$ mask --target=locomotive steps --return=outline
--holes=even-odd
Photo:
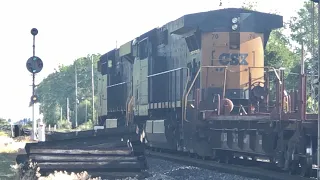
[[[87,171],[92,177],[113,178],[121,178],[131,176],[146,176],[147,165],[144,153],[144,148],[135,132],[129,128],[125,128],[123,129],[106,129],[95,131],[87,131],[67,133],[55,133],[47,137],[48,141],[36,143],[29,143],[25,145],[26,155],[17,157],[17,163],[23,163],[25,168],[29,167],[30,163],[35,163],[36,168],[40,168],[39,173],[43,175],[47,175],[56,171],[63,171],[79,173],[80,172]]]

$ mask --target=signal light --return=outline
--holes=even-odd
[[[32,28],[31,30],[31,34],[34,36],[36,36],[38,34],[38,30],[36,28]]]
[[[43,62],[40,58],[36,56],[34,56],[30,57],[27,61],[27,65],[26,63],[27,69],[30,73],[35,73],[33,74],[37,73],[41,72],[41,71],[43,68]]]
[[[32,97],[31,95],[31,103],[33,104],[37,102],[38,102],[38,98],[37,95],[33,95]]]

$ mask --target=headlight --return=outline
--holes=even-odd
[[[238,26],[239,25],[236,24],[232,25],[232,30],[237,30]]]
[[[236,17],[232,19],[232,23],[237,23],[238,21],[238,17],[237,19]]]

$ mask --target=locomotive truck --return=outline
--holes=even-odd
[[[100,99],[99,124],[111,128],[126,126],[136,126],[144,143],[149,147],[190,153],[203,157],[215,158],[221,161],[227,162],[237,156],[247,157],[252,159],[265,158],[279,167],[292,173],[299,171],[305,176],[309,176],[316,158],[316,140],[317,133],[315,115],[306,114],[306,75],[302,73],[299,77],[299,90],[288,92],[285,88],[284,68],[266,67],[264,60],[264,50],[268,41],[271,31],[283,27],[283,16],[236,8],[230,8],[185,15],[160,27],[153,29],[102,55],[98,64],[98,70],[101,74],[98,87]]]

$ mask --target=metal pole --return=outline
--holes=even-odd
[[[88,106],[88,101],[86,99],[85,110],[85,114],[86,112],[85,117],[86,123],[88,121],[87,117],[88,113],[88,108],[87,104]]]
[[[77,72],[76,61],[75,63],[75,96],[76,100],[75,109],[75,127],[78,127],[78,100],[77,87],[78,89],[77,83],[78,85],[77,78]]]
[[[320,89],[318,84],[318,140],[317,157],[317,166],[318,164],[317,171],[317,179],[320,180],[320,167],[319,169],[320,161],[320,94]],[[319,76],[320,74],[319,72],[320,68],[320,12],[320,3],[318,3],[318,80],[320,80]]]
[[[36,137],[36,129],[37,123],[36,123],[34,115],[35,113],[34,102],[32,105],[32,119],[33,123],[32,130],[32,139],[34,140],[38,139]],[[32,80],[33,78],[32,83],[33,81],[32,86],[32,95],[35,95],[35,73],[32,73]],[[35,56],[35,35],[33,35],[33,56]]]
[[[67,118],[68,124],[70,122],[69,113],[69,98],[67,98]]]
[[[91,55],[91,68],[92,74],[91,72],[92,82],[92,122],[96,124],[97,124],[95,120],[94,114],[95,110],[94,103],[94,71],[93,66],[94,68],[93,63],[93,55]]]

